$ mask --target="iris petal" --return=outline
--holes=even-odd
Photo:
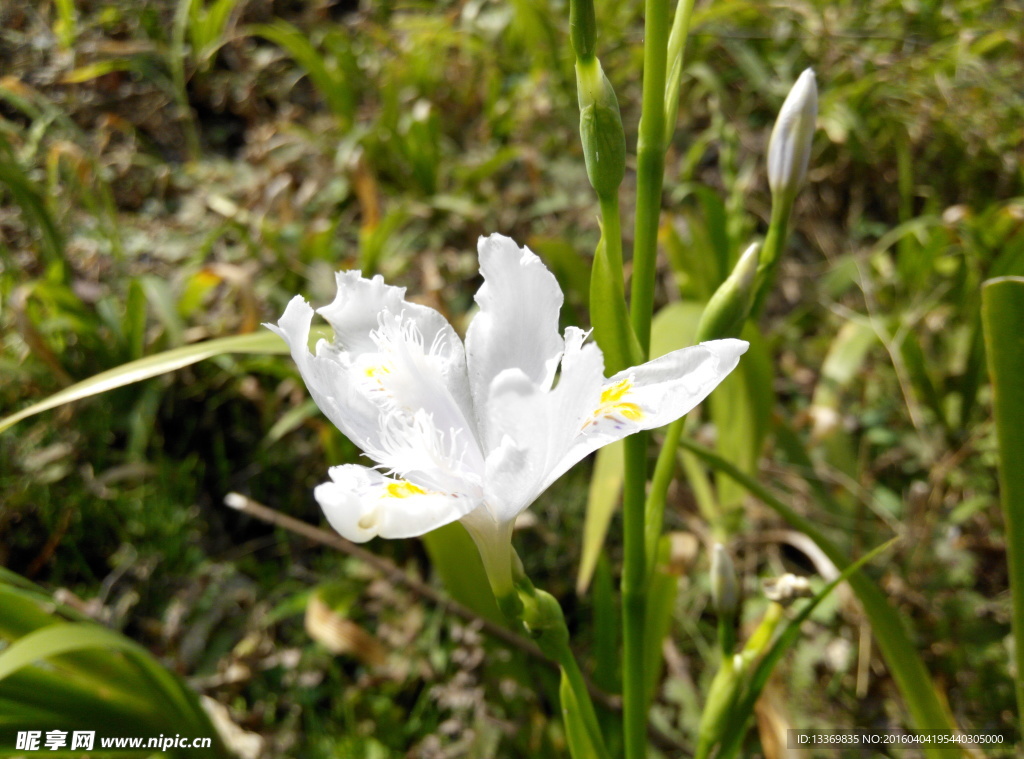
[[[378,536],[386,538],[402,538],[420,535],[459,519],[477,507],[479,502],[461,495],[429,491],[406,481],[387,477],[375,470],[356,465],[345,465],[329,468],[331,481],[317,486],[313,493],[332,526],[341,535],[355,542],[364,542]]]
[[[496,234],[479,240],[480,268],[485,281],[475,296],[480,309],[467,331],[466,346],[469,376],[482,441],[489,448],[499,445],[502,436],[499,430],[488,430],[486,416],[482,412],[493,380],[504,370],[516,368],[538,386],[546,389],[551,386],[563,348],[557,322],[564,297],[556,279],[536,255],[506,237]]]

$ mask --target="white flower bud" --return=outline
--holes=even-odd
[[[807,68],[796,81],[783,104],[771,135],[768,150],[768,171],[769,183],[773,194],[783,193],[792,196],[801,188],[805,180],[816,123],[817,111],[817,87],[813,70]]]

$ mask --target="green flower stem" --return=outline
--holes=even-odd
[[[744,671],[736,666],[738,657],[723,654],[720,666],[712,682],[701,718],[701,722],[698,732],[698,745],[694,755],[695,759],[705,759],[711,755],[712,750],[720,742],[723,730],[729,722],[729,717],[736,703]]]
[[[667,0],[645,0],[645,38],[642,110],[637,148],[637,199],[634,242],[631,320],[642,357],[646,357],[649,349],[655,279],[658,229],[664,168],[665,102],[669,10]],[[645,510],[647,470],[646,461],[648,434],[639,434],[626,439],[623,507],[624,565],[622,583],[624,652],[623,659],[624,734],[626,759],[644,759],[646,755],[646,735],[647,713],[643,657],[647,577]]]
[[[646,755],[646,737],[647,711],[644,666],[646,595],[648,584],[645,538],[645,498],[647,445],[649,437],[648,433],[638,433],[626,439],[623,506],[624,562],[622,581],[623,643],[623,704],[624,736],[627,759],[643,759]]]
[[[679,0],[676,9],[668,44],[667,61],[667,80],[665,102],[665,132],[664,143],[666,147],[670,144],[677,123],[681,78],[693,9],[695,4],[694,0]]]
[[[646,532],[645,546],[648,556],[654,554],[663,531],[663,521],[668,489],[675,474],[679,442],[684,430],[686,416],[671,423],[667,428],[666,435],[657,459],[646,504],[645,528]]]
[[[544,653],[558,663],[572,691],[585,731],[596,754],[594,759],[610,759],[593,705],[581,671],[569,645],[569,635],[563,612],[558,602],[551,594],[535,588],[523,572],[520,562],[516,562],[516,588],[520,602],[521,621]]]
[[[755,281],[755,296],[750,312],[750,318],[756,320],[762,310],[766,299],[774,284],[776,268],[788,238],[789,221],[794,199],[791,195],[780,198],[773,198],[772,211],[768,232],[760,254]]]
[[[665,95],[668,37],[668,0],[646,0],[642,108],[637,147],[637,192],[633,264],[632,295],[632,324],[645,356],[649,348],[655,278],[658,230],[664,169],[665,139]]]
[[[768,607],[761,621],[742,649],[740,655],[746,667],[768,650],[779,624],[784,619],[784,608],[780,603],[772,602]]]
[[[511,539],[514,523],[510,522],[502,527],[497,535],[479,531],[473,523],[463,522],[465,527],[472,537],[481,557],[487,578],[499,607],[508,621],[518,629],[523,612],[523,606],[517,591],[516,575],[522,574],[521,563],[511,545]]]
[[[618,192],[599,196],[602,229],[609,266],[617,291],[622,294],[623,303],[625,298],[624,294],[625,290],[623,272],[623,259],[621,221],[618,196]]]

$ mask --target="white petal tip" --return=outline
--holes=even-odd
[[[730,338],[702,342],[700,345],[712,351],[719,359],[722,363],[731,363],[738,362],[739,357],[746,353],[749,348],[749,342],[740,339]]]

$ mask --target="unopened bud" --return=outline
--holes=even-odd
[[[697,332],[697,342],[739,336],[752,305],[755,276],[758,268],[760,249],[760,243],[753,243],[741,255],[728,277],[718,288],[709,301],[701,317]]]
[[[596,21],[593,0],[570,0],[570,40],[577,58],[584,60],[594,57],[596,38]]]
[[[520,587],[520,598],[523,605],[522,618],[527,630],[541,649],[553,659],[557,659],[560,651],[568,645],[569,636],[563,612],[557,600],[548,592],[531,587],[527,593]]]
[[[596,57],[586,61],[578,60],[576,66],[577,82],[580,111],[580,131],[588,177],[599,197],[608,197],[617,192],[625,173],[625,137],[616,96]]]
[[[722,544],[716,543],[713,549],[711,565],[711,591],[713,604],[716,612],[720,619],[731,620],[737,613],[739,605],[739,588],[735,568],[731,558]]]
[[[773,195],[781,193],[792,198],[799,190],[805,181],[812,143],[816,127],[817,109],[817,87],[813,70],[807,68],[797,80],[784,102],[770,137],[768,152],[768,172],[769,182]]]

